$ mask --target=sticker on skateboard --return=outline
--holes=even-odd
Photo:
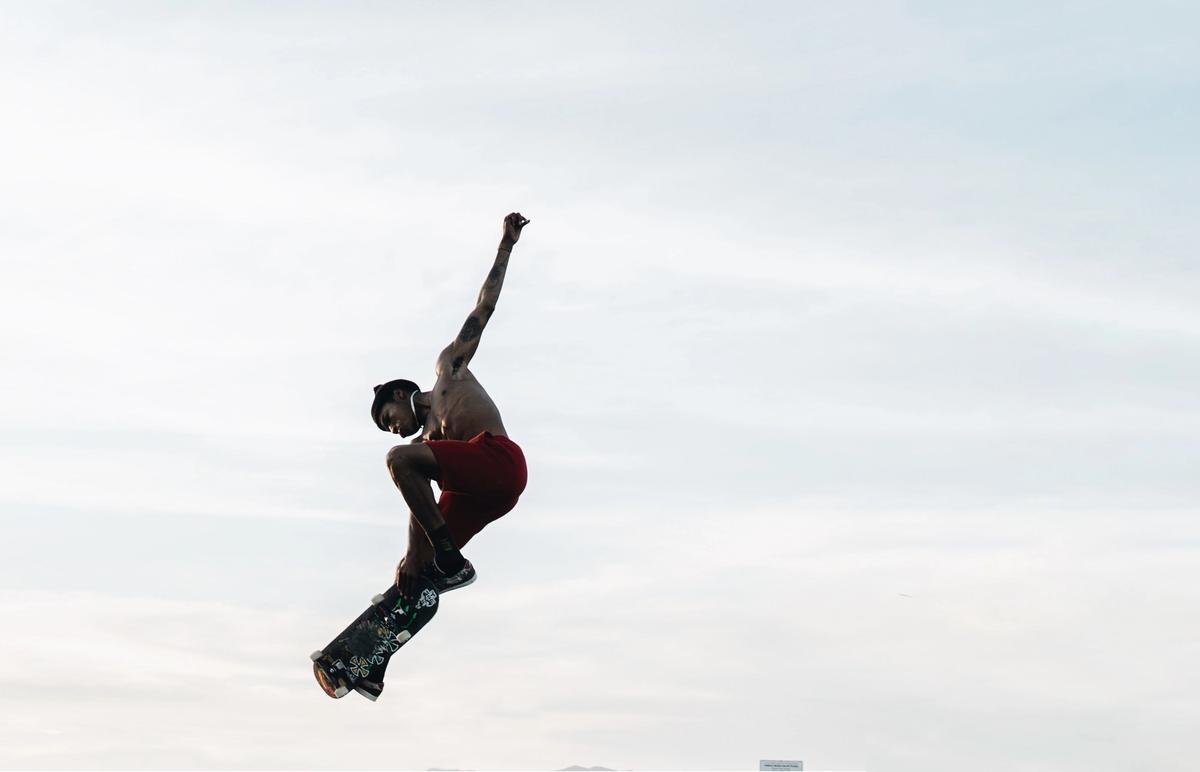
[[[436,613],[439,603],[439,594],[429,578],[422,578],[412,599],[404,599],[395,585],[373,599],[371,606],[325,647],[311,655],[314,674],[320,686],[330,697],[341,698],[353,690],[373,701],[382,693],[384,674],[391,656],[410,640]]]

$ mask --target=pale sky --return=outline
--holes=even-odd
[[[1197,267],[1200,106],[1199,12],[1189,3],[5,3],[0,6],[0,362],[0,705],[0,768],[559,768],[572,763],[634,769],[754,768],[760,758],[803,759],[809,769],[1043,772],[1124,768],[1190,770],[1200,752],[1200,511],[1200,271]],[[473,366],[529,458],[530,484],[518,508],[467,545],[480,581],[447,597],[438,618],[392,662],[381,701],[329,700],[313,682],[308,659],[385,587],[404,549],[406,510],[383,465],[391,439],[368,419],[372,385],[401,376],[429,387],[435,355],[460,327],[490,266],[504,213],[531,217]]]

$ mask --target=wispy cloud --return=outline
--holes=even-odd
[[[0,96],[8,107],[0,153],[0,352],[0,612],[15,631],[0,646],[6,725],[0,728],[0,765],[18,767],[561,767],[578,761],[625,768],[744,767],[760,756],[803,757],[813,768],[1087,770],[1107,763],[1181,770],[1199,709],[1188,673],[1196,572],[1197,359],[1195,12],[1176,3],[1143,8],[1044,7],[760,5],[734,13],[724,4],[428,8],[227,6],[98,8],[70,3],[11,12],[0,35]],[[305,659],[386,581],[403,549],[405,509],[382,464],[391,441],[368,423],[369,387],[393,376],[431,382],[433,358],[469,310],[507,210],[533,217],[474,365],[530,459],[531,484],[519,508],[469,545],[481,582],[449,600],[438,621],[404,654],[381,703],[331,702],[313,688]]]

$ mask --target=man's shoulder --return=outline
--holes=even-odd
[[[453,346],[449,346],[440,353],[435,364],[435,373],[440,380],[450,380],[454,381],[473,380],[474,376],[467,362],[463,361],[463,356],[454,353]]]

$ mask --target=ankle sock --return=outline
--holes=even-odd
[[[436,551],[435,562],[439,570],[448,575],[456,573],[463,568],[465,560],[454,543],[446,524],[430,533],[430,539]]]

